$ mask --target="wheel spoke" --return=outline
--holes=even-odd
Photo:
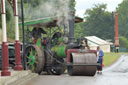
[[[29,63],[30,62],[27,62],[27,66]]]
[[[27,59],[29,59],[28,55],[27,57],[26,55]]]
[[[32,72],[34,72],[34,66],[32,66]]]
[[[31,56],[33,53],[33,51],[31,47],[30,54]]]
[[[36,62],[35,60],[35,64],[38,64],[37,60]]]
[[[33,66],[32,64],[32,70],[34,73],[35,68],[34,64]]]
[[[30,55],[31,51],[31,50],[30,47],[28,52]]]
[[[30,69],[30,64],[28,64],[28,68]]]
[[[35,69],[37,69],[37,64],[33,64],[35,65]]]
[[[34,56],[37,57],[37,53],[36,51]]]

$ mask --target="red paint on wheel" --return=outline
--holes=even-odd
[[[78,49],[68,49],[67,52],[67,63],[70,63],[70,59],[71,61],[70,56],[71,58],[70,54],[73,52],[78,52]]]

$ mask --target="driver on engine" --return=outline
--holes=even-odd
[[[41,34],[47,34],[46,31],[42,30],[44,29],[40,27],[34,27],[32,31],[32,41],[33,39],[35,44],[38,38],[41,38]]]

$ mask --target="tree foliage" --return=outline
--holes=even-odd
[[[123,0],[123,1],[120,5],[119,3],[119,7],[117,9],[118,15],[119,29],[119,33],[120,35],[128,38],[128,23],[127,25],[128,19],[128,0]]]
[[[7,5],[6,10],[6,18],[7,24],[9,22],[11,18],[11,14],[9,9]],[[2,23],[1,14],[0,15],[0,29],[2,27]],[[1,10],[1,5],[0,8]],[[1,3],[0,2],[0,4],[1,4]]]
[[[120,36],[119,40],[120,38],[120,46],[123,47],[127,48],[128,50],[128,39],[123,36]]]
[[[112,39],[113,32],[112,34],[113,27],[112,20],[113,22],[112,17],[112,13],[107,11],[106,10],[106,4],[96,4],[98,5],[94,5],[94,7],[90,9],[86,10],[85,15],[85,31],[86,29],[85,33],[90,36],[94,35],[104,39]]]
[[[69,4],[70,9],[75,11],[75,7],[76,3],[75,0],[70,0],[70,6]]]
[[[75,32],[75,37],[76,39],[81,38],[82,38],[86,35],[84,31],[85,31],[84,28],[84,23],[77,23],[79,24],[75,24],[75,30],[74,34]]]

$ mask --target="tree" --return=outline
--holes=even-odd
[[[90,36],[93,36],[94,35],[104,39],[112,39],[113,31],[114,30],[113,27],[112,20],[113,22],[112,17],[112,13],[108,12],[107,10],[106,12],[106,4],[96,4],[98,5],[94,5],[94,7],[90,9],[86,10],[85,15],[85,31],[86,29],[85,33]]]
[[[75,35],[75,39],[82,38],[86,35],[84,31],[85,31],[84,28],[84,23],[77,23],[79,24],[75,24],[75,33],[74,31]]]
[[[122,0],[124,1],[120,4],[119,5],[118,9],[117,7],[118,17],[119,31],[119,33],[120,35],[128,38],[128,23],[127,25],[128,19],[128,0]]]
[[[123,47],[127,48],[128,50],[128,39],[123,36],[120,36],[119,40],[120,38],[120,46]]]
[[[75,0],[70,0],[69,4],[71,4],[69,6],[71,10],[75,11],[75,7],[76,3]]]
[[[8,6],[6,9],[6,20],[8,24],[9,20],[10,22],[11,16]],[[1,14],[0,15],[0,29],[2,26]],[[0,8],[1,10],[1,5]],[[0,2],[0,4],[1,4],[1,3]]]
[[[36,7],[39,6],[41,1],[46,1],[44,0],[22,0],[25,2],[23,3],[28,3],[32,5],[32,7]]]

